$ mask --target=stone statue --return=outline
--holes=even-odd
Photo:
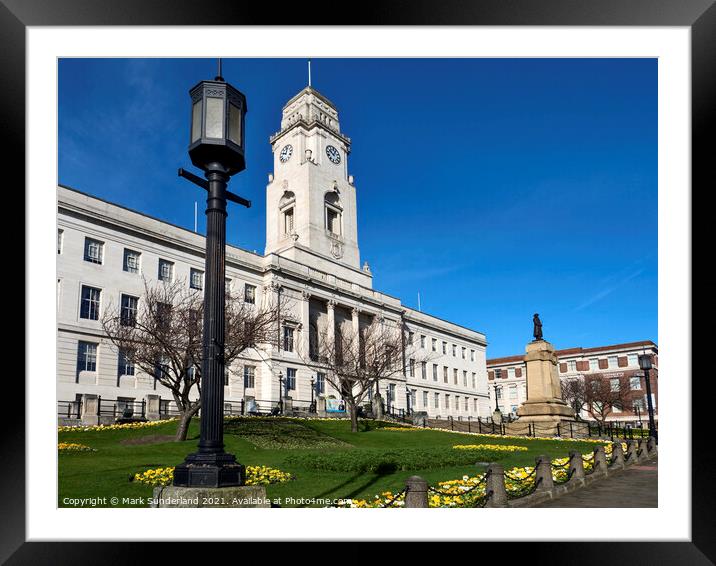
[[[539,317],[538,313],[535,313],[533,317],[533,322],[534,328],[533,333],[535,341],[543,340],[542,325],[541,321]]]

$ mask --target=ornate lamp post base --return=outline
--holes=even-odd
[[[235,455],[227,453],[195,453],[187,456],[184,462],[175,468],[173,485],[184,487],[232,487],[245,485],[245,467],[236,461]]]

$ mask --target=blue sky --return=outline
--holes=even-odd
[[[313,59],[313,85],[339,107],[341,130],[353,140],[348,169],[357,183],[360,256],[371,264],[375,287],[416,308],[419,291],[423,311],[487,334],[489,358],[522,353],[532,334],[531,314],[540,312],[546,338],[558,348],[595,346],[647,339],[657,341],[657,61],[653,59]],[[194,201],[205,203],[199,189],[176,175],[177,167],[192,168],[187,153],[190,86],[217,73],[214,59],[64,59],[59,61],[59,182],[192,230]],[[226,235],[231,244],[262,253],[265,245],[265,186],[273,165],[268,137],[279,129],[282,105],[308,83],[304,59],[224,59],[224,77],[247,95],[247,170],[232,178],[231,190],[254,201],[249,211],[231,204]],[[199,231],[205,231],[200,213]]]

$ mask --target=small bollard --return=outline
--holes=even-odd
[[[647,441],[647,448],[650,455],[657,452],[657,448],[656,439],[653,437],[649,437]]]
[[[638,446],[636,441],[632,440],[627,440],[627,452],[625,456],[625,465],[631,465],[636,463],[638,459],[637,450]]]
[[[487,469],[486,490],[488,497],[485,507],[507,507],[508,503],[507,494],[504,482],[504,467],[498,464],[490,464]]]
[[[624,459],[624,454],[622,449],[621,442],[612,442],[612,451],[611,462],[610,467],[618,467],[623,468],[625,464]]]
[[[641,462],[645,462],[649,460],[649,453],[647,445],[647,439],[639,439],[637,442],[638,449],[637,447],[638,461]]]
[[[583,479],[585,476],[584,467],[581,453],[577,451],[569,451],[569,458],[568,471],[570,475],[570,481],[577,479]]]
[[[606,456],[605,449],[603,445],[599,445],[594,448],[593,473],[602,474],[607,473],[607,461]]]
[[[552,473],[551,461],[549,457],[544,455],[540,455],[535,458],[535,465],[536,469],[535,476],[535,481],[537,484],[536,491],[547,491],[553,489],[554,483]]]
[[[405,508],[428,508],[428,485],[426,480],[418,476],[411,476],[406,481]]]

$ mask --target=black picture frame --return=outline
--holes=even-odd
[[[3,79],[1,111],[4,137],[10,138],[2,154],[7,186],[25,187],[25,34],[27,26],[102,25],[350,25],[577,26],[689,26],[692,38],[692,187],[707,186],[713,156],[707,136],[712,136],[716,103],[716,7],[713,0],[493,0],[467,2],[463,0],[405,0],[376,3],[365,2],[354,10],[280,10],[272,3],[245,4],[235,1],[147,0],[0,0],[0,67]],[[692,423],[685,421],[679,426],[691,426],[693,450],[698,452],[698,460],[683,463],[685,473],[692,472],[692,542],[576,543],[514,543],[503,557],[532,564],[595,564],[610,561],[621,564],[711,564],[716,562],[714,463],[714,451],[710,447],[710,414],[692,405]],[[125,543],[75,543],[25,542],[25,403],[11,402],[4,426],[3,446],[4,458],[0,486],[3,513],[0,531],[0,558],[11,564],[78,564],[143,562],[142,557],[148,557],[147,543],[133,543],[128,554]],[[625,528],[617,513],[607,525],[585,525],[585,537],[609,538],[609,533]],[[162,562],[189,559],[193,545],[171,544],[162,549]],[[699,385],[699,398],[708,400],[709,371]],[[691,381],[691,367],[681,375],[668,377]],[[246,547],[242,545],[241,560],[248,559]],[[350,14],[350,21],[342,21],[340,14]]]

